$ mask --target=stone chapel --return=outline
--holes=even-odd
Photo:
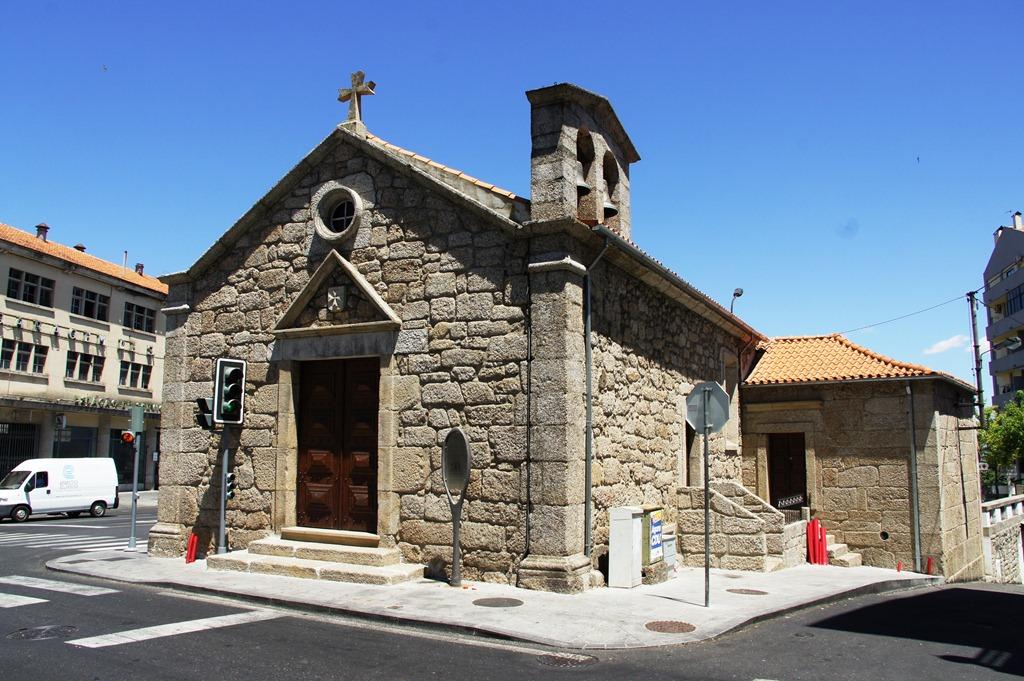
[[[180,556],[193,532],[211,567],[387,583],[448,567],[453,531],[440,470],[441,443],[451,428],[460,427],[471,440],[471,471],[462,517],[462,573],[467,578],[572,593],[603,583],[610,506],[653,503],[665,507],[669,523],[679,523],[681,557],[703,560],[703,537],[691,532],[702,485],[699,440],[685,424],[685,399],[696,382],[721,382],[732,399],[731,421],[711,442],[716,510],[715,565],[763,571],[802,560],[798,529],[786,535],[783,515],[743,488],[738,385],[765,337],[640,249],[632,240],[629,168],[641,158],[608,100],[570,83],[527,91],[531,117],[530,198],[521,197],[378,138],[362,122],[360,102],[375,87],[358,72],[339,98],[350,103],[349,119],[336,127],[188,269],[162,278],[169,286],[158,522],[148,536],[151,555]],[[247,361],[242,427],[210,432],[197,426],[195,399],[212,396],[214,362],[223,356]],[[227,555],[216,556],[221,448],[227,446],[239,489],[227,505]]]

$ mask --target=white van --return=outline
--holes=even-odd
[[[32,514],[46,513],[53,514],[62,512],[74,517],[87,510],[94,517],[104,516],[108,508],[118,508],[117,475],[113,458],[50,458],[26,460],[16,466],[0,483],[0,518],[8,516],[16,522],[22,522]]]

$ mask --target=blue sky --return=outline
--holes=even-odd
[[[650,10],[625,3],[555,3],[509,3],[210,3],[8,2],[0,4],[0,160],[0,221],[29,230],[41,220],[51,225],[51,237],[119,263],[125,250],[154,274],[184,269],[347,114],[335,96],[360,67],[379,86],[363,106],[368,127],[381,137],[526,196],[529,192],[529,112],[524,90],[568,80],[609,97],[642,157],[631,172],[634,240],[693,284],[726,305],[735,286],[745,288],[736,313],[767,335],[842,332],[935,305],[979,286],[995,228],[1024,206],[1024,41],[1024,2],[835,3],[799,2],[682,3]],[[883,353],[971,378],[967,304],[960,300],[929,312],[850,334],[851,339]],[[942,340],[950,349],[925,354]]]

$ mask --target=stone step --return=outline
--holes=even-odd
[[[212,570],[231,571],[365,584],[384,585],[392,585],[414,580],[423,577],[423,565],[400,564],[379,566],[362,565],[259,554],[252,554],[244,550],[223,554],[215,554],[207,557],[207,567]]]
[[[862,565],[862,556],[860,553],[848,552],[841,555],[833,557],[830,556],[829,563],[831,565],[845,567],[854,567]]]
[[[836,539],[834,534],[826,533],[826,546],[836,543]]]
[[[363,532],[301,527],[294,526],[282,528],[281,533],[281,539],[300,541],[307,541],[323,543],[340,544],[354,546],[366,546],[375,547],[379,546],[379,535]]]
[[[849,552],[848,544],[842,543],[827,544],[827,553],[830,558],[844,555]]]
[[[773,572],[784,568],[784,559],[776,556],[767,556],[765,563],[765,572]]]
[[[250,554],[268,555],[313,560],[375,566],[395,565],[401,562],[401,552],[396,548],[382,548],[290,540],[271,537],[251,542],[247,547]]]

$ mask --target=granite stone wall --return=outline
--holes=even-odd
[[[401,319],[401,331],[374,339],[317,338],[290,352],[317,351],[335,357],[382,354],[379,438],[379,531],[382,545],[398,545],[407,561],[426,563],[438,556],[450,561],[451,522],[440,474],[440,444],[451,426],[464,427],[473,445],[472,474],[463,515],[464,575],[468,578],[508,582],[524,549],[520,466],[525,457],[526,408],[524,390],[527,243],[412,175],[400,173],[344,141],[317,158],[303,178],[257,216],[246,231],[225,248],[215,264],[190,284],[172,284],[168,305],[189,304],[189,311],[169,317],[159,523],[150,539],[154,555],[179,554],[190,531],[200,534],[201,549],[211,549],[216,533],[219,434],[214,436],[194,425],[194,398],[212,395],[213,363],[220,356],[248,359],[245,424],[238,441],[231,443],[239,493],[228,505],[229,545],[238,548],[294,522],[297,364],[280,358],[289,346],[272,331],[332,248],[348,259]],[[358,192],[367,210],[357,234],[346,242],[330,243],[315,235],[310,203],[316,188],[331,179]],[[371,320],[375,312],[361,300],[344,320],[324,318],[322,294],[318,292],[296,323],[307,327]],[[329,284],[345,286],[335,273]]]
[[[744,424],[743,481],[768,499],[768,436],[772,433],[804,433],[805,440],[809,502],[812,513],[841,542],[862,555],[865,565],[894,568],[900,561],[907,570],[914,567],[911,523],[908,400],[905,381],[874,381],[861,383],[744,387]],[[917,440],[921,535],[922,570],[931,556],[934,571],[951,579],[969,579],[981,570],[980,508],[975,431],[968,411],[956,405],[961,394],[943,381],[914,381],[914,420]]]
[[[677,490],[680,485],[701,483],[700,437],[686,441],[685,400],[695,384],[704,380],[725,381],[727,357],[734,358],[739,341],[711,322],[608,261],[600,261],[592,273],[594,430],[593,500],[595,558],[607,552],[609,508],[624,505],[658,504],[666,508],[668,523],[676,522]],[[738,480],[741,460],[735,446],[727,452],[725,432],[711,436],[712,480]],[[730,386],[735,386],[735,361],[727,362],[734,370]],[[734,424],[738,432],[738,409],[734,409]]]

